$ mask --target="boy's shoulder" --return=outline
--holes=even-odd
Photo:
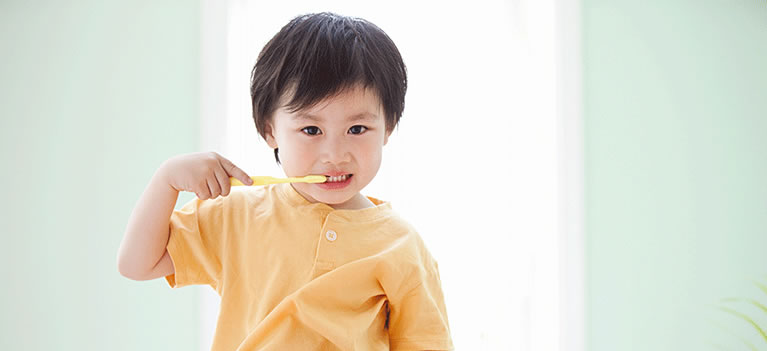
[[[414,225],[395,211],[392,211],[392,215],[381,229],[382,231],[386,232],[392,236],[392,240],[398,242],[400,254],[405,253],[413,265],[429,271],[433,270],[437,265],[436,260],[431,253],[426,242]]]
[[[270,203],[277,200],[276,195],[272,188],[268,186],[252,186],[250,187],[242,186],[232,187],[229,195],[225,197],[222,197],[215,199],[221,201],[222,205],[226,207],[240,209],[244,206],[248,208],[252,208],[256,209],[260,207],[269,207]]]

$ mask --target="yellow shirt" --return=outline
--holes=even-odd
[[[367,197],[377,206],[358,210],[335,210],[326,204],[308,202],[288,184],[260,187],[234,187],[229,196],[203,201],[196,198],[173,212],[170,220],[170,236],[167,248],[175,268],[175,274],[165,277],[172,288],[196,284],[209,284],[221,297],[221,305],[212,350],[449,350],[453,348],[437,264],[414,229],[392,210],[390,203]]]

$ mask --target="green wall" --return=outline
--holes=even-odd
[[[0,296],[0,350],[196,350],[198,346],[198,289],[171,290],[163,280],[137,283],[119,275],[116,264],[117,251],[132,208],[159,164],[174,154],[197,151],[199,128],[199,4],[195,1],[0,1],[0,155],[2,194],[0,205],[0,276],[3,280]]]
[[[751,281],[767,282],[767,98],[767,4],[763,1],[583,1],[586,252],[587,256],[587,338],[589,351],[749,349],[740,337],[761,350],[767,347],[748,323],[717,308],[720,304],[747,313],[767,328],[767,315],[744,303],[720,303],[724,297],[767,298]],[[163,281],[134,282],[118,275],[115,256],[131,210],[158,165],[170,156],[197,150],[199,129],[199,3],[184,1],[152,2],[53,1],[0,1],[0,159],[4,199],[0,204],[0,273],[2,277],[0,350],[197,350],[198,289],[169,290]]]
[[[717,308],[722,304],[756,318],[755,322],[767,329],[767,313],[743,302],[721,303],[725,297],[754,298],[767,305],[767,294],[756,287],[752,281],[767,283],[767,1],[697,1],[687,0],[617,1],[583,0],[584,103],[587,323],[587,342],[589,351],[638,350],[749,350],[748,342],[759,350],[767,350],[767,343],[748,322]]]

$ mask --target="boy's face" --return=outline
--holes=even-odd
[[[291,113],[284,107],[290,96],[283,97],[269,125],[270,129],[265,133],[268,145],[273,148],[279,148],[279,156],[282,167],[287,176],[324,175],[338,178],[322,184],[292,183],[293,187],[310,202],[320,202],[328,204],[335,208],[347,208],[356,207],[364,197],[359,193],[374,177],[379,169],[382,157],[382,148],[388,140],[383,111],[378,95],[373,91],[357,86],[336,96],[328,98],[312,107]]]

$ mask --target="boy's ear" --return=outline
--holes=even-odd
[[[383,145],[386,145],[388,143],[388,139],[391,134],[392,134],[393,130],[391,131],[386,131],[384,137]]]
[[[273,134],[273,128],[271,122],[266,124],[266,129],[264,134],[266,143],[270,148],[274,149],[278,148],[276,140]]]

